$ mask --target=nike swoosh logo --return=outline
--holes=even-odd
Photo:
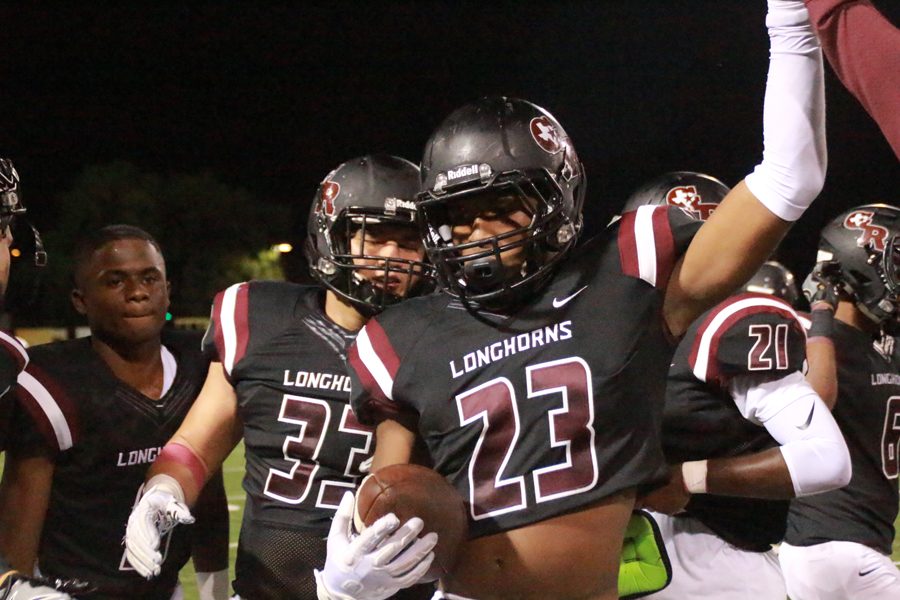
[[[877,567],[864,571],[860,571],[858,572],[858,576],[862,577],[867,575],[877,570]]]
[[[554,297],[552,304],[554,308],[560,308],[567,304],[588,287],[586,284],[585,286],[581,288],[569,296],[560,300]]]
[[[805,430],[810,426],[816,406],[813,402],[811,409],[807,418],[803,425],[797,425],[796,428],[800,430]]]

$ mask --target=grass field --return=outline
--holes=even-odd
[[[234,575],[233,568],[240,526],[245,500],[245,496],[241,486],[241,482],[244,470],[244,452],[242,443],[232,453],[224,464],[224,481],[229,505],[230,517],[230,538],[229,563],[230,577]],[[184,589],[185,600],[198,600],[196,581],[193,568],[190,562],[181,572],[181,582]],[[895,540],[893,546],[893,560],[900,563],[900,535]],[[900,527],[900,520],[899,518],[894,527]],[[2,461],[0,461],[0,473],[2,473]]]
[[[230,530],[230,574],[233,578],[233,568],[238,536],[245,499],[244,493],[241,487],[241,480],[243,475],[244,455],[242,443],[232,453],[226,461],[224,467],[224,479],[231,517]],[[197,600],[196,582],[193,569],[190,563],[182,570],[181,580],[185,593],[185,600]],[[896,536],[893,546],[893,559],[896,563],[900,562],[900,536]],[[894,525],[900,529],[900,518]]]

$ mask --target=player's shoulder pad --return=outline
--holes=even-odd
[[[353,383],[351,395],[351,405],[361,422],[372,425],[387,417],[403,421],[402,413],[407,409],[394,397],[395,386],[402,362],[409,357],[415,357],[418,342],[428,338],[425,331],[434,318],[439,318],[434,311],[447,305],[449,296],[433,294],[428,296],[407,300],[396,306],[390,307],[375,317],[371,318],[358,334],[349,350],[347,360]]]
[[[688,362],[695,376],[702,381],[724,385],[730,377],[743,374],[771,374],[775,377],[782,377],[792,372],[801,370],[806,354],[806,335],[799,316],[791,306],[777,297],[762,294],[746,293],[729,297],[699,318],[688,332],[694,337]]]
[[[68,450],[76,443],[79,429],[79,416],[78,405],[71,391],[88,384],[93,372],[93,363],[87,338],[38,345],[32,348],[30,353],[31,359],[26,367],[18,376],[15,390],[17,402],[29,416],[31,421],[43,437],[48,447],[58,451]]]
[[[677,261],[685,252],[702,223],[691,218],[678,208],[665,206],[641,206],[635,210],[624,213],[616,224],[621,269],[624,274],[641,279],[660,289],[664,289]]]
[[[0,331],[0,396],[8,392],[14,384],[19,373],[24,370],[29,361],[29,356],[23,344],[13,335],[6,332]]]
[[[210,318],[210,323],[202,342],[203,351],[213,360],[222,362],[227,375],[230,376],[234,368],[246,354],[251,335],[251,328],[254,328],[254,335],[263,334],[258,324],[263,320],[277,324],[282,323],[283,316],[292,314],[302,291],[308,287],[287,282],[269,281],[253,281],[234,284],[215,295]]]

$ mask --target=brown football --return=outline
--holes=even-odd
[[[435,559],[426,576],[428,580],[439,579],[449,572],[453,566],[461,543],[467,535],[468,525],[463,501],[457,491],[440,475],[432,469],[412,464],[398,464],[382,468],[366,477],[357,490],[355,518],[357,529],[370,525],[383,515],[393,512],[402,523],[416,515],[424,521],[423,533],[434,532],[438,534],[438,541],[435,550]]]

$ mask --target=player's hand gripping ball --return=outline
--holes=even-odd
[[[420,517],[424,523],[423,533],[433,532],[438,535],[437,545],[434,549],[435,559],[422,581],[433,581],[446,575],[454,565],[458,550],[468,531],[467,519],[462,499],[456,490],[437,472],[422,466],[410,464],[398,464],[382,468],[366,477],[357,490],[354,523],[357,530],[361,531],[385,514],[394,513],[402,523],[413,517]]]

